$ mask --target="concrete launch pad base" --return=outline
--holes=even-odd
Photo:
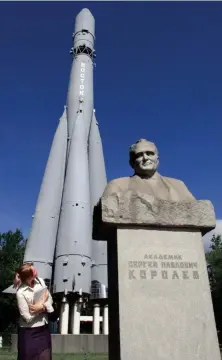
[[[51,334],[52,342],[52,349],[53,353],[57,354],[68,353],[108,353],[108,335],[97,335],[87,334],[73,335],[69,335]],[[17,352],[17,334],[12,334],[11,339],[12,344],[11,345],[11,352]]]

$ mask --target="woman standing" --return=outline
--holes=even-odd
[[[46,289],[41,300],[34,304],[33,301],[34,293],[46,286],[43,279],[37,277],[37,272],[33,265],[34,264],[23,264],[18,270],[15,276],[14,284],[18,287],[16,295],[18,307],[20,315],[18,334],[18,360],[52,360],[51,341],[51,337],[48,326],[48,317],[47,313],[53,311],[52,304],[52,298],[48,290]]]

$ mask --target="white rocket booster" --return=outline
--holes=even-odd
[[[93,214],[94,207],[98,202],[103,193],[107,183],[107,179],[106,175],[105,166],[102,143],[100,135],[98,126],[98,122],[96,120],[95,109],[93,113],[93,118],[91,123],[89,141],[89,163],[90,185],[91,204],[92,214]],[[91,272],[92,280],[92,298],[96,298],[96,294],[93,294],[93,289],[98,290],[101,298],[106,297],[102,289],[106,290],[107,286],[107,244],[105,241],[101,241],[93,240],[92,247],[92,274]]]
[[[66,108],[65,108],[54,137],[41,186],[38,198],[35,212],[30,233],[25,250],[24,262],[33,262],[37,269],[39,276],[50,281],[52,274],[52,269],[56,240],[61,203],[64,181],[67,145],[67,121]]]

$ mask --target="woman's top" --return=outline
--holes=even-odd
[[[52,305],[53,301],[51,296],[49,292],[48,300],[44,304],[47,311],[40,313],[30,313],[29,306],[31,304],[33,304],[33,298],[35,292],[40,290],[46,286],[44,280],[41,278],[36,278],[34,281],[34,286],[30,287],[25,284],[21,284],[18,289],[16,295],[17,299],[17,303],[20,315],[19,326],[24,327],[37,327],[42,326],[48,323],[48,317],[47,313],[52,313],[53,309]]]

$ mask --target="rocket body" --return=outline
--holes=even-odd
[[[84,124],[84,117],[82,113],[79,113],[76,118],[70,143],[62,204],[57,240],[55,263],[54,286],[54,292],[79,292],[80,288],[84,293],[90,293],[91,281],[91,243],[92,223],[90,207],[89,174],[87,146],[87,128]]]
[[[88,9],[84,9],[76,16],[75,29],[73,36],[73,47],[71,50],[74,59],[72,64],[70,78],[67,101],[68,109],[68,128],[69,136],[72,136],[73,126],[77,117],[77,113],[79,109],[80,103],[83,103],[82,110],[84,114],[84,125],[87,137],[89,132],[89,127],[91,122],[93,110],[93,63],[94,49],[95,27],[95,22],[94,18]]]
[[[39,195],[30,234],[25,251],[24,262],[33,262],[37,269],[39,276],[48,281],[53,280],[53,294],[60,294],[64,300],[64,306],[68,304],[67,294],[79,294],[90,297],[92,283],[96,283],[107,287],[107,263],[106,242],[98,242],[92,239],[92,222],[93,210],[103,192],[106,185],[106,175],[102,144],[94,111],[93,81],[94,57],[95,22],[94,18],[88,9],[83,9],[76,17],[73,39],[73,46],[71,52],[73,56],[67,98],[67,103],[54,138],[48,160]],[[66,329],[68,316],[63,316],[63,324]]]
[[[64,185],[64,189],[57,241],[55,261],[54,286],[54,293],[60,293],[64,292],[73,293],[77,293],[82,292],[90,295],[91,289],[92,247],[92,220],[90,186],[90,175],[88,146],[89,136],[93,113],[93,67],[95,22],[93,16],[87,9],[83,9],[78,15],[76,19],[72,50],[74,57],[70,77],[70,81],[67,100],[68,128],[69,135],[66,173]]]

